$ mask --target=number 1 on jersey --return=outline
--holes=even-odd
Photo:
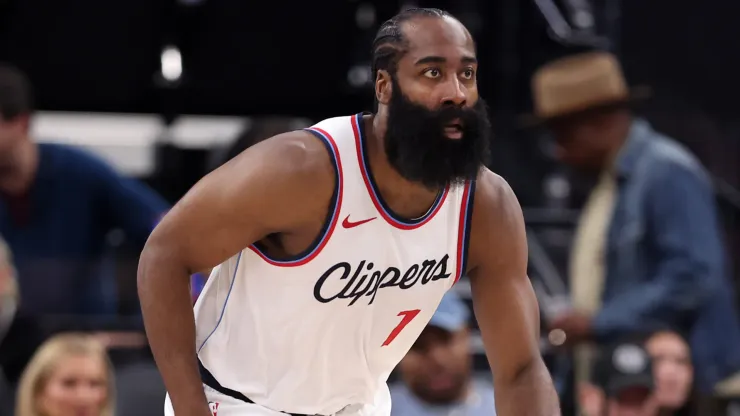
[[[393,330],[389,335],[382,345],[382,346],[386,346],[390,344],[407,325],[418,315],[420,311],[418,308],[414,310],[410,310],[404,311],[399,312],[397,316],[403,317],[400,322]]]

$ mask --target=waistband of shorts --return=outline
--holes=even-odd
[[[202,363],[198,358],[198,366],[202,383],[220,393],[241,401],[252,404],[256,404],[256,403],[240,392],[225,387],[220,384],[213,375]],[[282,413],[293,416],[320,416],[318,415],[308,415],[295,413],[281,412]]]

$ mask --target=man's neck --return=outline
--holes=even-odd
[[[384,139],[387,130],[386,117],[379,113],[371,117],[370,121],[364,119],[369,164],[371,173],[383,199],[395,213],[406,218],[417,218],[423,216],[432,205],[440,190],[431,190],[420,183],[406,179],[393,167],[387,157]]]
[[[26,193],[31,186],[36,176],[38,165],[38,146],[29,137],[20,143],[13,153],[13,164],[7,168],[7,170],[0,175],[0,192],[11,195],[18,195]]]

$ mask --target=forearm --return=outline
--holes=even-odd
[[[496,411],[499,416],[560,416],[559,401],[550,375],[541,358],[537,357],[524,367],[512,378],[508,380],[501,380],[495,384]]]
[[[153,354],[177,415],[203,414],[208,408],[197,366],[197,355],[195,347],[195,329],[189,281],[190,274],[185,268],[167,257],[165,253],[148,244],[141,256],[138,274],[138,288],[146,332]]]

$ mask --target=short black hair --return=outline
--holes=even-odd
[[[434,17],[439,18],[448,17],[452,17],[449,13],[440,9],[432,8],[409,8],[401,12],[383,23],[378,30],[372,45],[372,72],[373,80],[377,79],[377,72],[384,69],[394,75],[397,63],[401,56],[407,51],[408,45],[401,28],[403,23],[413,18],[420,17]]]
[[[6,120],[11,120],[21,115],[32,113],[34,108],[32,87],[30,82],[25,74],[17,68],[9,64],[0,63],[0,116]]]

